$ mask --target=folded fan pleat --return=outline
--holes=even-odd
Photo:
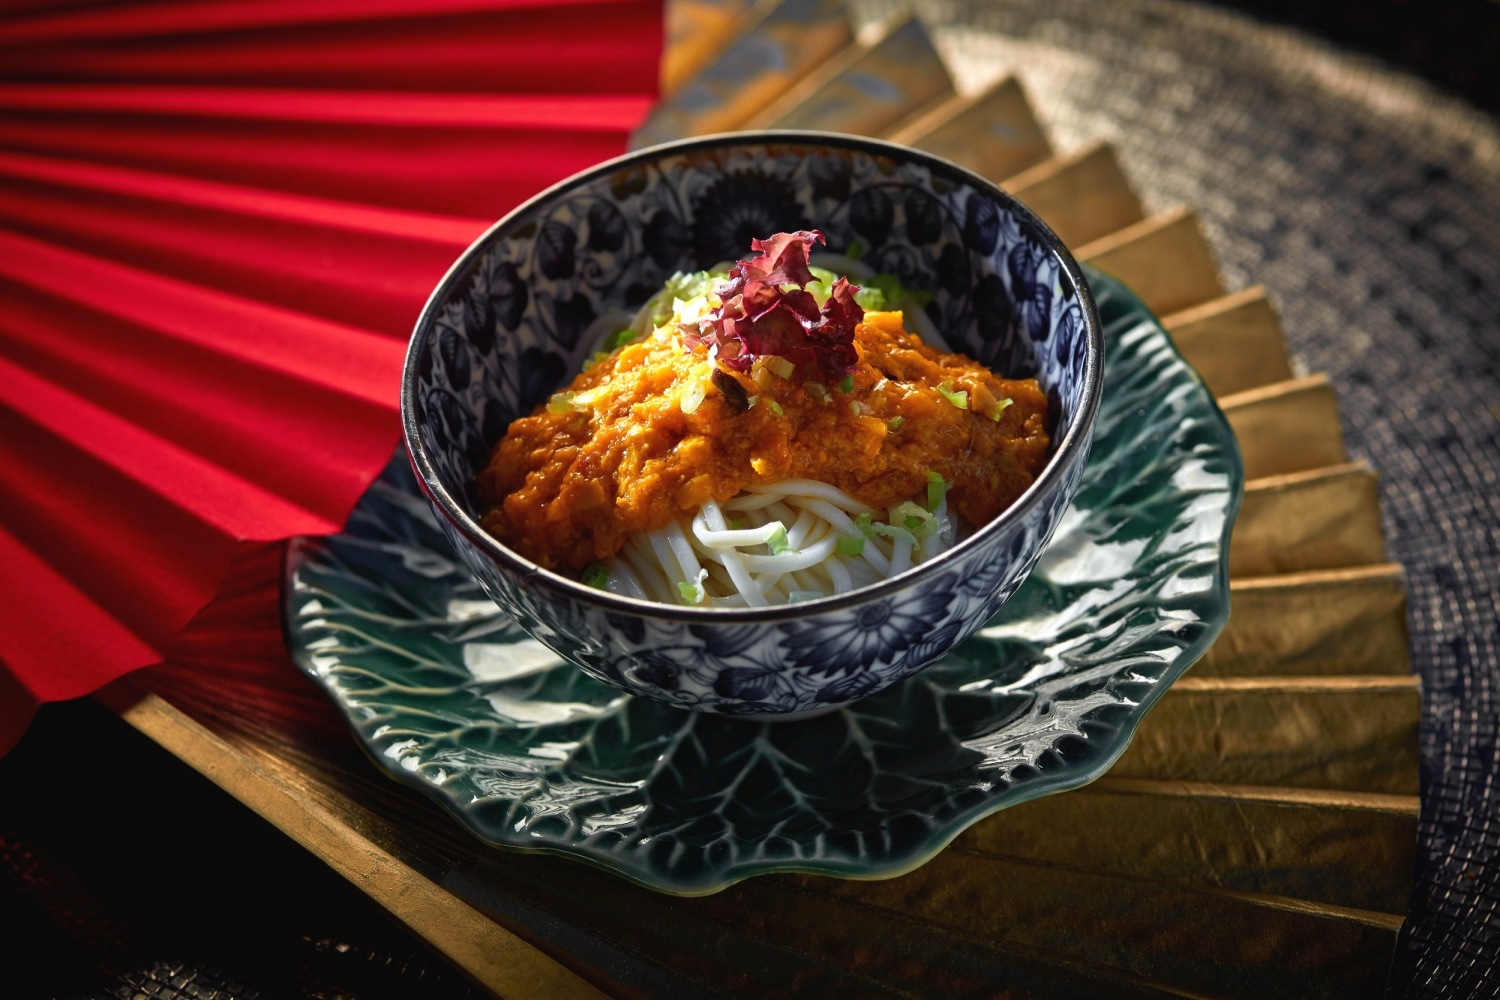
[[[223,525],[205,519],[203,507],[218,497],[199,497],[189,504],[182,498],[203,487],[202,467],[83,399],[56,390],[13,370],[0,369],[12,401],[24,410],[50,417],[46,425],[8,407],[0,442],[0,462],[9,468],[28,468],[29,474],[10,482],[0,496],[0,518],[26,545],[138,636],[159,649],[201,604],[195,596],[215,586],[231,547]],[[139,475],[152,458],[171,461],[174,467]],[[180,489],[167,492],[161,488],[169,474]]]
[[[258,85],[270,82],[297,88],[378,87],[384,79],[414,90],[520,93],[654,93],[660,47],[660,4],[629,0],[512,3],[332,2],[328,0],[242,0],[234,3],[204,2],[119,5],[16,16],[0,28],[0,62],[8,79]]]
[[[398,386],[406,339],[427,296],[460,251],[500,215],[556,181],[621,152],[655,99],[661,40],[660,2],[508,0],[169,0],[135,4],[0,0],[0,753],[15,742],[38,702],[87,694],[126,672],[159,661],[218,591],[237,552],[294,536],[336,531],[399,441]]]
[[[0,724],[13,740],[20,735],[38,703],[87,695],[125,672],[157,662],[161,654],[106,608],[97,604],[60,569],[30,548],[0,523],[0,563],[7,571],[0,579],[0,661],[12,668],[0,673]],[[49,669],[21,671],[18,665],[46,662]]]
[[[0,147],[362,203],[425,212],[492,219],[553,182],[621,152],[620,122],[642,118],[651,104],[641,95],[505,94],[449,94],[230,88],[183,88],[132,85],[0,84]],[[205,129],[213,131],[213,142],[204,142]]]
[[[315,382],[283,367],[259,365],[221,350],[221,343],[198,344],[174,335],[170,328],[145,326],[33,289],[0,282],[0,353],[71,394],[83,398],[179,447],[196,453],[268,492],[313,512],[325,524],[337,524],[371,479],[371,464],[386,458],[398,432],[395,390],[400,344],[371,336],[356,346],[366,349],[368,365],[383,369],[372,384],[329,376]],[[351,338],[333,340],[329,352]],[[377,349],[390,356],[382,365]],[[169,466],[155,470],[167,476]]]
[[[419,307],[457,254],[485,228],[486,220],[428,216],[95,164],[60,161],[0,152],[0,223],[11,230],[61,242],[235,294],[273,298],[280,305],[393,336],[407,336]]]

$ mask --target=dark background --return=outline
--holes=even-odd
[[[1500,5],[1491,2],[1318,4],[1280,0],[1202,5],[1302,31],[1377,61],[1373,73],[1407,94],[1410,73],[1464,103],[1436,101],[1432,122],[1395,122],[1368,115],[1340,94],[1289,93],[1287,81],[1244,56],[1256,24],[1199,37],[1193,18],[1131,18],[1132,4],[1069,2],[956,5],[959,17],[1022,38],[1045,16],[1068,48],[1093,55],[1118,71],[1109,86],[1136,103],[1109,107],[1110,93],[1080,94],[1078,109],[1061,109],[1062,124],[1085,134],[1102,116],[1150,106],[1159,84],[1113,41],[1136,34],[1144,45],[1174,48],[1201,82],[1190,116],[1156,124],[1127,121],[1121,160],[1148,198],[1193,202],[1234,288],[1262,281],[1279,301],[1294,353],[1312,370],[1327,371],[1339,391],[1350,447],[1380,469],[1392,557],[1409,568],[1413,661],[1424,680],[1422,843],[1413,906],[1392,979],[1393,997],[1500,996],[1500,744],[1496,733],[1500,704],[1500,528],[1500,374],[1500,169],[1477,158],[1464,130],[1493,132],[1500,105]],[[249,811],[92,703],[45,707],[19,748],[0,761],[0,922],[7,926],[0,991],[8,996],[177,997],[441,997],[473,995],[463,976],[392,922],[381,909]],[[1253,172],[1257,157],[1273,153],[1298,167],[1293,181],[1278,186]],[[1165,155],[1153,127],[1205,155],[1186,160]],[[1236,131],[1244,115],[1213,118],[1214,107],[1249,108],[1256,130]],[[1368,338],[1351,352],[1344,336],[1352,325]],[[1194,196],[1228,190],[1227,208]]]
[[[1214,5],[1232,9],[1260,19],[1293,27],[1315,34],[1346,49],[1378,57],[1397,68],[1416,74],[1491,113],[1500,111],[1500,4],[1490,0],[1371,0],[1357,3],[1296,0],[1220,0]]]

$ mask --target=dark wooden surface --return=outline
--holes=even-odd
[[[1338,184],[1341,170],[1378,169],[1390,173],[1384,189],[1346,192],[1365,212],[1411,210],[1410,245],[1384,249],[1411,262],[1411,272],[1464,296],[1452,338],[1441,320],[1397,295],[1381,309],[1365,302],[1355,311],[1366,332],[1392,337],[1390,350],[1345,359],[1337,342],[1338,320],[1319,312],[1323,294],[1381,269],[1316,241],[1319,218],[1298,214],[1257,222],[1272,201],[1238,202],[1220,167],[1153,156],[1149,106],[1128,122],[1122,153],[1152,201],[1210,190],[1217,200],[1202,204],[1215,248],[1235,272],[1268,282],[1285,310],[1296,356],[1334,374],[1356,450],[1387,471],[1385,503],[1396,521],[1395,554],[1410,566],[1420,603],[1414,618],[1416,666],[1430,685],[1423,746],[1424,810],[1418,897],[1392,986],[1396,996],[1481,996],[1495,985],[1496,846],[1494,707],[1496,636],[1490,601],[1495,595],[1495,495],[1475,492],[1494,479],[1497,412],[1477,405],[1467,426],[1451,424],[1458,402],[1500,398],[1494,380],[1496,239],[1494,163],[1445,165],[1446,149],[1403,148],[1381,160],[1320,164],[1295,159],[1320,149],[1310,133],[1278,148],[1315,184]],[[416,996],[475,996],[472,985],[365,896],[240,804],[94,704],[48,707],[20,746],[0,762],[1,915],[19,916],[7,976],[37,983],[37,996]],[[1483,12],[1471,19],[1428,18],[1406,5],[1375,4],[1383,43],[1332,31],[1339,40],[1381,51],[1483,100],[1487,49],[1473,44],[1494,21],[1492,5],[1453,5]],[[425,803],[379,779],[308,687],[285,702],[302,716],[304,742],[404,824],[410,855],[436,879],[462,878],[445,858],[457,831]],[[493,908],[552,937],[551,948],[595,955],[591,979],[644,995],[697,991],[670,967],[631,971],[631,955],[576,937],[544,902],[565,862],[526,858],[508,895],[494,890]],[[1048,10],[1051,28],[1018,3],[990,13],[977,4],[957,12],[1123,68],[1115,90],[1147,97],[1169,82],[1129,55],[1112,55],[1105,36],[1122,31],[1119,13],[1090,20],[1090,4],[1075,3]],[[1402,370],[1433,356],[1446,358],[1455,390],[1446,409],[1426,396],[1417,410],[1392,414],[1389,401]],[[1013,986],[1021,993],[1078,988],[1086,975],[1035,951],[1013,956]],[[762,986],[831,991],[832,978],[776,983],[777,954],[741,952]],[[1178,57],[1194,63],[1191,31],[1156,23],[1148,31],[1150,45],[1179,44]],[[1443,443],[1432,470],[1390,461],[1424,441]],[[260,726],[251,702],[221,704],[228,732]],[[1064,109],[1064,127],[1081,133],[1098,124],[1086,108]],[[953,992],[986,992],[954,956]],[[1344,260],[1345,272],[1298,269],[1298,256]],[[1474,270],[1475,282],[1431,270],[1451,258]],[[899,962],[901,934],[871,946]],[[1401,125],[1389,141],[1418,144],[1421,130]],[[1404,77],[1375,78],[1418,100]],[[621,935],[671,932],[667,927],[621,927]],[[1252,41],[1259,29],[1247,21],[1239,31]],[[1408,59],[1412,45],[1439,53]],[[1463,39],[1457,48],[1434,45],[1442,37]],[[724,948],[747,943],[725,930]],[[1285,126],[1292,133],[1306,124],[1294,114]],[[1444,104],[1443,115],[1472,113]],[[1232,127],[1216,135],[1233,146]]]

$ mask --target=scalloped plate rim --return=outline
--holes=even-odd
[[[478,827],[458,804],[427,780],[376,753],[361,734],[351,705],[339,698],[308,660],[308,652],[294,644],[290,619],[292,584],[302,552],[318,538],[303,535],[290,540],[283,555],[281,581],[281,627],[288,652],[298,667],[338,709],[357,744],[382,773],[439,806],[482,843],[508,853],[551,855],[582,862],[657,892],[687,898],[714,895],[748,878],[773,874],[804,874],[873,881],[899,877],[927,864],[972,825],[1004,809],[1088,785],[1107,773],[1129,746],[1149,710],[1216,641],[1230,616],[1229,544],[1243,496],[1244,474],[1236,437],[1217,401],[1196,370],[1187,362],[1158,317],[1124,283],[1088,265],[1083,265],[1089,284],[1104,283],[1125,299],[1128,309],[1156,327],[1185,375],[1196,381],[1232,457],[1231,468],[1232,490],[1225,507],[1212,592],[1221,597],[1216,614],[1152,684],[1105,743],[1095,743],[1096,758],[1074,770],[1040,776],[998,797],[956,811],[947,821],[935,827],[920,849],[889,857],[877,872],[846,859],[744,862],[712,871],[712,883],[687,887],[659,880],[663,876],[587,843],[559,846],[500,840]],[[398,442],[392,458],[403,450]]]

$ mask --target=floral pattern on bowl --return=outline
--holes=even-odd
[[[933,855],[966,826],[998,809],[1093,780],[1118,757],[1149,707],[1208,648],[1228,617],[1227,550],[1243,474],[1232,433],[1208,392],[1140,302],[1114,280],[1091,273],[1107,339],[1106,386],[1093,449],[1076,496],[1028,581],[986,626],[918,674],[872,696],[820,718],[770,723],[682,712],[598,682],[567,663],[497,611],[441,533],[400,454],[359,505],[342,535],[297,541],[289,552],[283,614],[294,660],[329,694],[380,767],[441,803],[477,836],[499,846],[555,852],[590,862],[661,891],[691,894],[715,891],[743,878],[782,870],[869,877],[900,874]]]
[[[868,696],[924,666],[980,627],[1019,588],[1076,489],[1089,446],[1102,366],[1097,313],[1081,270],[1042,222],[987,181],[918,151],[855,137],[794,133],[753,133],[694,140],[633,154],[564,182],[513,212],[471,247],[435,292],[416,328],[403,382],[403,416],[412,462],[454,548],[485,589],[525,631],[608,684],[682,708],[735,715],[807,716]],[[895,578],[852,593],[778,608],[729,610],[655,605],[601,593],[522,559],[482,531],[470,484],[509,422],[542,402],[594,349],[583,334],[601,317],[635,310],[677,270],[694,270],[746,255],[752,238],[811,227],[825,231],[832,252],[858,252],[865,264],[932,293],[926,315],[954,347],[1009,377],[1036,377],[1052,401],[1055,453],[1031,490],[1016,504],[955,548]]]

